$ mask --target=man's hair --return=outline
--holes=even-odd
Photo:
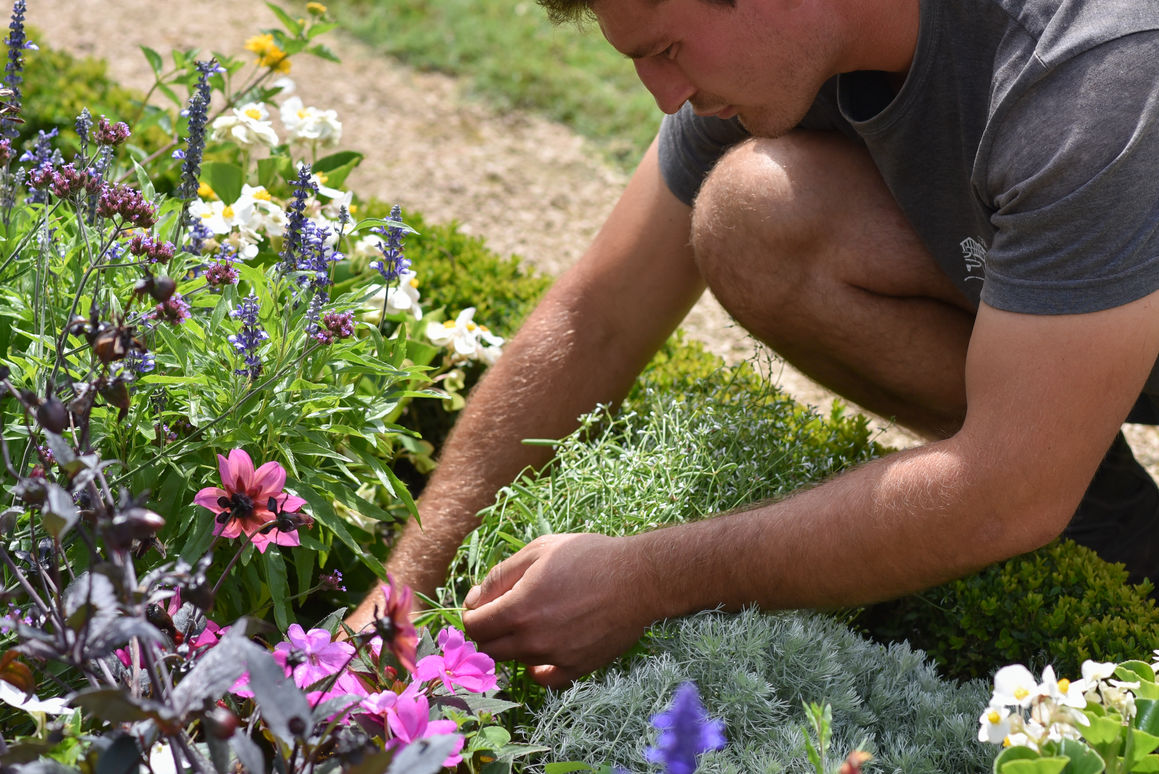
[[[578,24],[595,19],[591,6],[593,0],[536,0],[545,9],[550,20],[555,24],[572,23]],[[735,6],[736,0],[701,0],[704,2],[731,7]],[[651,0],[655,3],[663,2],[663,0]]]

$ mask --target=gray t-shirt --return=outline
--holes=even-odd
[[[903,87],[895,95],[880,72],[854,72],[827,82],[801,126],[837,130],[865,144],[892,193],[935,260],[970,301],[1022,313],[1047,314],[1091,312],[1128,303],[1159,289],[1159,0],[922,0],[920,33],[913,64]],[[667,184],[685,203],[691,203],[703,178],[725,149],[748,136],[737,121],[694,116],[687,104],[678,114],[666,117],[660,131],[660,164]]]

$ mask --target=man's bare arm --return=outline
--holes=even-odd
[[[593,244],[577,264],[557,281],[476,388],[441,454],[439,466],[418,503],[422,527],[410,522],[387,564],[394,579],[430,595],[443,580],[457,547],[478,523],[475,513],[492,503],[496,492],[527,466],[546,462],[547,449],[522,445],[524,438],[562,438],[577,426],[577,417],[599,404],[620,401],[645,364],[681,320],[704,288],[688,245],[690,210],[672,195],[661,178],[653,144]],[[375,590],[346,621],[357,630],[369,621],[381,596]]]
[[[739,513],[626,538],[565,534],[539,539],[498,567],[467,599],[466,630],[497,659],[517,658],[533,665],[537,680],[558,686],[618,656],[654,620],[721,605],[731,609],[754,603],[768,609],[855,605],[929,587],[1047,543],[1061,532],[1077,505],[1104,452],[1142,386],[1159,349],[1159,293],[1125,306],[1093,314],[1050,317],[1012,314],[983,306],[972,336],[967,365],[968,413],[962,430],[952,438],[888,456],[783,501]]]

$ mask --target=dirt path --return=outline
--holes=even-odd
[[[491,248],[502,255],[515,254],[540,271],[555,276],[579,257],[614,204],[626,177],[602,164],[590,146],[567,129],[527,114],[491,111],[484,105],[463,100],[453,78],[411,71],[358,43],[332,34],[327,42],[343,58],[341,65],[307,57],[296,61],[291,75],[305,104],[337,111],[344,127],[342,146],[367,155],[347,184],[360,195],[398,203],[437,222],[459,221],[464,231],[483,236]],[[123,84],[145,90],[152,82],[151,72],[138,47],[145,44],[161,52],[190,48],[242,56],[244,40],[277,22],[262,0],[195,0],[183,3],[154,0],[28,0],[27,23],[41,31],[48,45],[108,60],[110,74]],[[755,346],[707,294],[685,321],[685,330],[732,363],[752,356]],[[773,377],[799,401],[827,410],[833,396],[785,364]],[[1159,435],[1151,428],[1128,427],[1130,441],[1155,474],[1159,469]],[[916,443],[912,435],[875,420],[884,442],[903,447]]]

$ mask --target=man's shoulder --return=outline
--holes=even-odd
[[[1103,44],[1143,32],[1159,32],[1159,3],[1139,0],[983,0],[1002,9],[1035,41],[1035,56],[1046,65],[1066,60]]]

